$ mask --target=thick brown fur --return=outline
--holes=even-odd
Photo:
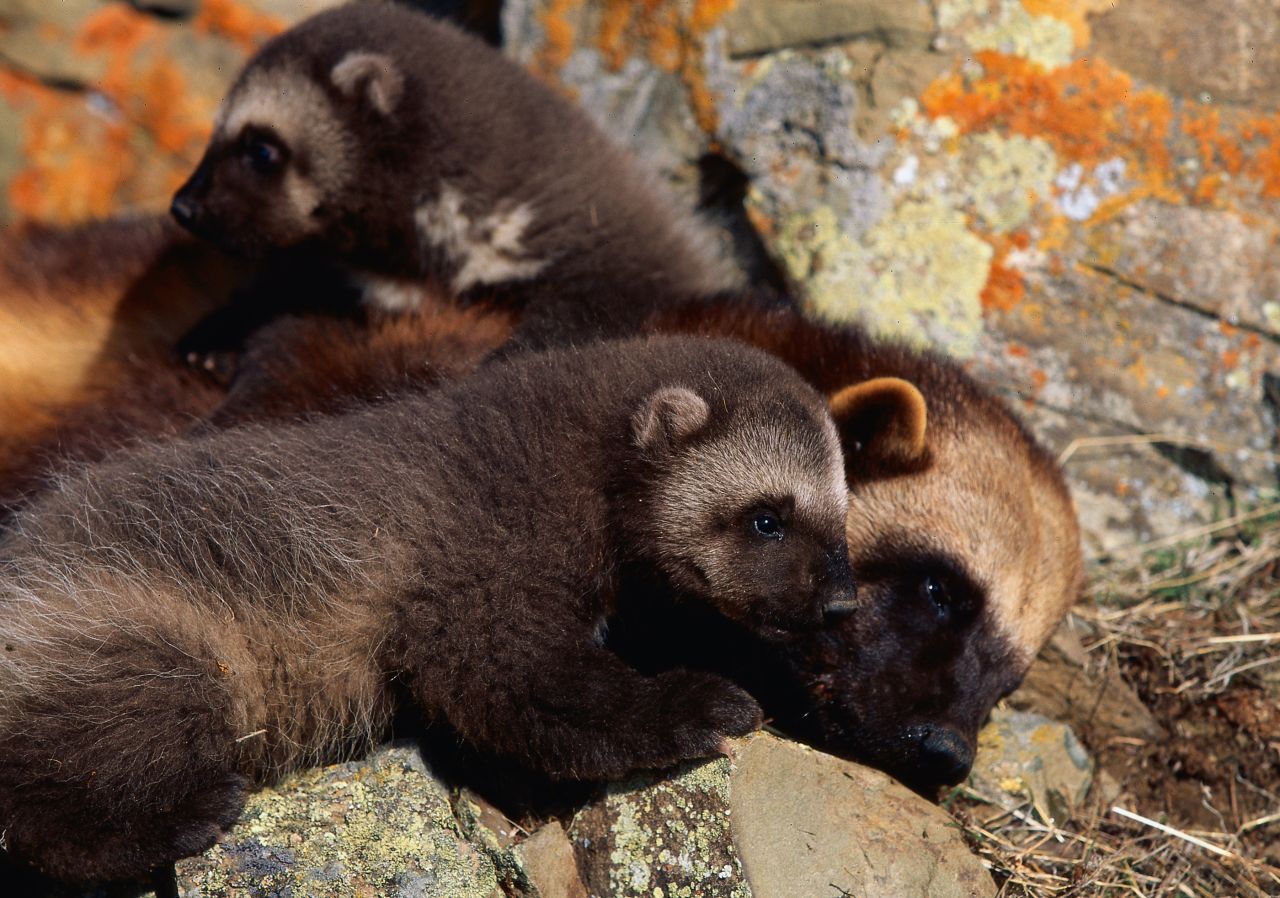
[[[226,303],[257,271],[192,238],[163,216],[102,221],[67,229],[25,225],[0,236],[0,416],[0,519],[64,466],[94,462],[140,439],[172,437],[193,428],[300,417],[310,413],[335,411],[360,401],[377,399],[410,385],[421,388],[463,374],[508,339],[513,320],[497,309],[461,309],[448,297],[426,291],[419,309],[401,313],[371,310],[358,321],[322,314],[282,315],[254,332],[236,363],[229,395],[224,380],[192,367],[176,348],[184,334]]]
[[[171,434],[189,419],[207,414],[220,399],[221,390],[206,390],[204,381],[181,364],[171,350],[179,338],[207,313],[223,304],[240,275],[239,267],[218,251],[190,239],[164,218],[116,219],[69,229],[29,226],[0,234],[0,385],[0,504],[34,485],[32,476],[50,451],[66,457],[94,458],[100,446],[110,446],[126,436]]]
[[[826,748],[888,769],[924,789],[962,776],[972,758],[978,728],[995,700],[1018,684],[1029,660],[1078,593],[1081,563],[1073,509],[1057,467],[999,402],[943,357],[871,338],[858,328],[812,323],[788,303],[728,294],[653,314],[647,330],[729,335],[765,349],[796,366],[811,383],[829,395],[873,377],[901,377],[916,385],[927,403],[926,450],[919,457],[885,463],[872,436],[884,423],[871,418],[845,433],[846,444],[867,443],[851,473],[850,545],[865,601],[863,613],[780,654],[776,647],[716,651],[715,640],[694,638],[682,662],[734,668],[780,724]],[[510,323],[507,313],[476,308],[450,319],[447,305],[404,318],[375,318],[366,324],[320,318],[289,318],[260,332],[247,351],[267,371],[214,414],[219,421],[266,420],[340,407],[352,396],[375,397],[467,369],[500,342]],[[66,415],[61,424],[90,446],[111,429],[98,422],[139,420],[142,432],[155,432],[158,417],[148,403],[121,390],[90,416]],[[9,457],[9,469],[30,485],[50,476],[57,456]],[[970,609],[957,617],[936,602],[938,583]],[[110,282],[85,295],[110,307]],[[64,408],[95,409],[88,400]]]
[[[560,777],[608,777],[715,753],[725,739],[758,726],[760,709],[747,693],[715,674],[678,671],[643,677],[599,644],[602,628],[628,575],[662,584],[651,600],[698,599],[757,633],[819,624],[824,609],[848,607],[852,592],[843,533],[847,504],[839,442],[823,399],[777,359],[730,341],[652,337],[498,363],[441,389],[290,426],[247,426],[135,450],[66,479],[16,516],[0,542],[0,828],[9,852],[56,876],[79,881],[131,876],[207,847],[239,810],[246,784],[376,739],[390,716],[392,678],[401,677],[425,714],[445,719],[466,740]]]
[[[500,300],[525,309],[520,325],[526,343],[538,343],[544,328],[573,317],[598,334],[631,332],[645,308],[662,299],[723,288],[733,281],[707,233],[689,216],[677,214],[663,186],[601,132],[585,113],[492,48],[447,24],[393,4],[352,4],[318,14],[269,42],[250,60],[225,99],[204,158],[172,203],[175,217],[190,229],[232,252],[280,258],[295,269],[339,261],[368,304],[394,309],[413,308],[423,290],[442,288],[464,299]],[[246,293],[240,304],[251,327],[280,296],[269,289]],[[234,323],[224,316],[206,337],[235,344]]]
[[[918,388],[928,408],[924,450],[909,458],[880,441],[890,422],[866,414],[841,422],[850,494],[848,532],[852,566],[863,593],[859,613],[813,637],[796,640],[785,652],[740,673],[756,695],[778,694],[766,707],[790,730],[886,770],[924,789],[962,779],[972,762],[978,729],[997,700],[1015,688],[1038,651],[1079,594],[1083,568],[1074,506],[1056,463],[999,401],[943,356],[872,338],[857,327],[816,324],[790,306],[731,294],[656,314],[645,330],[734,337],[780,357],[828,397],[873,378],[902,378]],[[774,683],[759,678],[768,669]]]

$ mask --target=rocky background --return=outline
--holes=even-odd
[[[863,320],[879,331],[944,348],[1009,397],[1063,459],[1077,496],[1089,553],[1098,560],[1144,559],[1120,591],[1147,626],[1172,630],[1173,612],[1250,626],[1245,601],[1194,604],[1175,588],[1218,582],[1227,561],[1255,576],[1277,546],[1240,531],[1194,556],[1149,554],[1224,519],[1265,522],[1275,512],[1280,313],[1280,17],[1269,0],[422,0],[417,4],[465,22],[582,104],[722,227],[725,246],[751,279],[795,290],[820,317]],[[764,735],[740,744],[735,761],[717,760],[651,783],[627,783],[580,811],[526,832],[475,796],[449,791],[409,748],[393,748],[368,761],[306,774],[256,798],[227,844],[179,868],[182,895],[611,896],[963,896],[995,894],[992,868],[1011,894],[1058,894],[1100,880],[1085,856],[1025,893],[1009,890],[1032,874],[1022,850],[964,808],[975,801],[1017,820],[1063,858],[1074,843],[1056,828],[1086,801],[1157,800],[1178,785],[1153,774],[1140,787],[1122,762],[1094,770],[1119,750],[1146,764],[1185,735],[1187,682],[1158,672],[1187,672],[1225,643],[1177,643],[1123,630],[1108,607],[1092,604],[1058,636],[1021,690],[985,731],[976,776],[947,801],[956,819],[877,774]],[[196,162],[222,91],[256,44],[329,0],[0,0],[0,220],[74,221],[133,209],[160,210]],[[1248,696],[1223,705],[1226,686],[1206,673],[1205,733],[1232,708],[1256,709],[1222,740],[1242,739],[1280,783],[1280,724],[1276,680],[1248,679]],[[1161,759],[1168,774],[1220,765],[1221,756],[1199,748]],[[1240,811],[1230,784],[1237,834],[1263,835],[1276,820]],[[1134,873],[1122,894],[1177,894],[1176,885]],[[1280,842],[1259,837],[1255,856],[1280,859]]]

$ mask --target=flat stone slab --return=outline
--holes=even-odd
[[[863,898],[976,898],[996,893],[989,873],[966,846],[950,816],[884,774],[764,733],[736,742],[736,760],[718,759],[689,767],[667,779],[638,781],[611,789],[606,798],[576,816],[569,831],[592,893],[620,898],[631,896],[702,896],[718,898],[792,898],[799,895],[851,894]]]

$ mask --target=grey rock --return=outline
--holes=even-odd
[[[1065,821],[1084,800],[1092,781],[1095,763],[1069,726],[1035,713],[996,708],[991,721],[980,733],[978,751],[970,781],[972,787],[990,801],[1007,808],[1016,809],[1029,804],[1044,821]]]
[[[723,147],[752,179],[750,201],[769,220],[784,221],[798,209],[810,209],[818,205],[831,209],[843,232],[856,238],[882,217],[888,205],[877,169],[887,148],[864,144],[858,138],[853,124],[860,105],[857,87],[849,80],[853,63],[841,49],[832,49],[808,55],[785,51],[764,61],[733,90],[722,84],[732,76],[731,70],[723,70],[713,82],[721,96],[718,136]]]
[[[1212,4],[1197,0],[1129,0],[1116,4],[1092,21],[1093,51],[1118,67],[1142,79],[1186,97],[1212,99],[1269,108],[1280,102],[1280,22],[1273,0],[1218,0]]]
[[[1016,710],[1031,711],[1066,724],[1078,733],[1092,734],[1092,744],[1099,744],[1114,738],[1135,738],[1154,742],[1167,736],[1166,731],[1114,666],[1099,667],[1091,662],[1083,647],[1078,630],[1084,626],[1073,617],[1067,617],[1035,660],[1021,686],[1007,701]]]
[[[101,55],[76,52],[71,41],[85,20],[102,8],[101,0],[71,0],[52,4],[42,0],[0,0],[0,60],[27,75],[49,83],[80,85],[91,83],[103,75],[106,63]]]
[[[730,831],[729,798],[730,762],[724,758],[686,766],[663,778],[643,778],[611,786],[605,798],[574,816],[569,832],[591,894],[613,898],[648,898],[655,895],[702,894],[726,898],[751,898],[752,892],[745,881]]]
[[[735,56],[757,54],[797,46],[828,43],[868,36],[900,46],[926,46],[935,27],[929,4],[923,0],[741,0],[723,22],[729,34],[729,50]]]
[[[368,759],[303,772],[252,796],[240,820],[219,844],[201,856],[178,863],[179,889],[184,898],[235,898],[246,895],[289,895],[326,898],[356,894],[385,895],[397,898],[501,898],[493,862],[461,836],[445,787],[436,780],[412,746],[391,746]]]
[[[687,767],[668,779],[639,781],[611,790],[607,798],[576,816],[569,831],[593,895],[632,896],[699,894],[721,898],[784,898],[845,892],[864,898],[970,898],[995,894],[990,876],[966,846],[946,813],[880,773],[762,733],[736,743],[735,762],[721,759]]]
[[[990,310],[974,372],[990,383],[1021,393],[1032,401],[1028,416],[1054,451],[1065,451],[1078,437],[1170,434],[1197,444],[1196,452],[1162,446],[1161,453],[1143,443],[1075,449],[1067,465],[1093,551],[1107,551],[1148,539],[1168,536],[1224,514],[1229,485],[1237,500],[1260,501],[1276,481],[1271,460],[1276,421],[1266,393],[1268,372],[1280,369],[1280,345],[1256,334],[1223,326],[1205,314],[1138,288],[1128,281],[1083,265],[1058,272],[1027,270],[1027,292],[1034,300],[1007,311]]]
[[[855,895],[859,898],[972,898],[995,895],[995,886],[985,868],[969,851],[951,818],[942,810],[914,794],[884,774],[795,744],[759,735],[742,746],[732,778],[730,807],[735,842],[754,898],[791,898],[798,895]]]
[[[1249,223],[1231,212],[1146,200],[1130,206],[1090,235],[1089,263],[1115,272],[1125,279],[1167,299],[1197,308],[1231,323],[1247,325],[1280,336],[1280,295],[1266,289],[1280,273],[1280,223],[1256,219]]]

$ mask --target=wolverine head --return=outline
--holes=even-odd
[[[794,389],[762,387],[708,399],[685,387],[666,387],[651,395],[633,417],[633,438],[644,468],[646,487],[636,506],[639,544],[681,593],[705,600],[726,616],[765,636],[813,628],[854,608],[855,589],[848,565],[844,528],[848,506],[839,441],[830,418],[819,397],[797,382]]]
[[[227,250],[250,256],[313,241],[342,252],[356,237],[351,223],[363,214],[363,205],[387,201],[377,183],[363,176],[376,165],[397,169],[397,159],[386,157],[386,149],[405,126],[402,101],[409,87],[407,76],[389,54],[363,48],[362,28],[379,20],[355,9],[318,16],[269,42],[251,59],[223,102],[210,141],[198,167],[174,197],[170,211],[181,225]],[[345,22],[349,27],[345,34],[335,27]],[[369,35],[371,47],[378,35]]]
[[[852,408],[865,424],[841,429],[848,460],[850,508],[847,531],[851,566],[862,594],[858,613],[788,647],[785,653],[792,673],[810,696],[802,711],[783,711],[816,742],[891,772],[924,791],[963,780],[973,763],[978,731],[995,702],[1018,686],[1032,660],[1078,594],[1081,576],[1079,539],[1073,506],[1056,465],[994,399],[961,381],[933,386],[927,440],[920,396],[918,425],[902,428],[902,415],[886,416],[870,430],[855,387],[832,399],[838,427]]]

